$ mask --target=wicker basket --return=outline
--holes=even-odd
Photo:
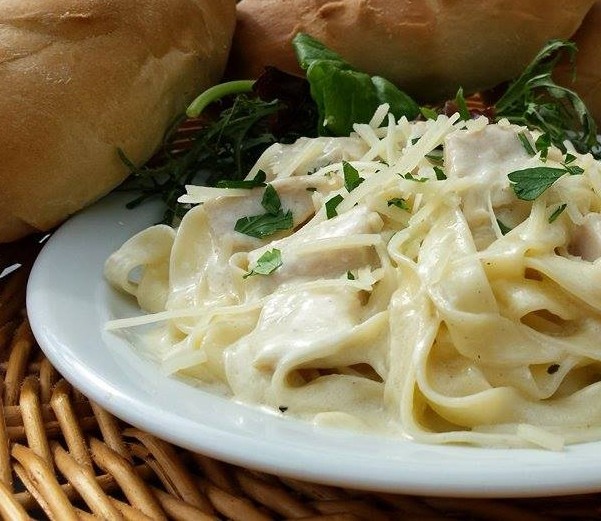
[[[174,446],[115,418],[70,386],[52,366],[37,345],[29,327],[25,310],[25,290],[29,269],[37,250],[36,242],[0,245],[0,274],[8,265],[21,264],[19,269],[0,279],[0,401],[3,419],[0,423],[0,515],[7,520],[37,519],[68,520],[74,519],[181,520],[222,520],[253,521],[295,519],[310,521],[477,519],[498,520],[601,519],[601,495],[507,500],[460,499],[367,493],[281,478],[230,465]]]

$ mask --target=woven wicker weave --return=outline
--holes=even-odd
[[[70,520],[74,519],[181,520],[222,520],[255,521],[289,519],[311,521],[480,519],[495,520],[601,519],[601,495],[510,500],[455,499],[367,493],[280,478],[223,463],[176,447],[145,432],[140,431],[113,417],[70,386],[46,359],[33,338],[24,309],[28,267],[35,254],[30,243],[0,247],[0,270],[14,262],[24,264],[21,268],[0,279],[0,404],[3,414],[0,424],[0,515],[9,520],[35,519]]]

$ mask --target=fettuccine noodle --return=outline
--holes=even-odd
[[[293,145],[276,145],[267,150],[246,179],[251,180],[264,171],[265,183],[252,189],[191,187],[181,201],[194,206],[176,229],[157,224],[132,238],[107,260],[105,274],[112,285],[136,297],[141,307],[152,315],[109,323],[113,329],[155,321],[145,347],[166,371],[226,387],[234,399],[326,425],[387,433],[429,443],[465,443],[490,446],[538,446],[560,450],[564,444],[601,438],[601,167],[592,157],[568,149],[571,158],[552,146],[546,158],[528,152],[521,139],[533,143],[537,135],[506,122],[491,124],[483,117],[465,123],[457,115],[419,122],[395,121],[383,105],[370,124],[355,125],[355,132],[348,138],[302,138]],[[564,168],[566,160],[584,170],[581,175],[564,175],[533,201],[518,199],[508,177],[509,172],[538,167]],[[262,238],[235,231],[238,220],[269,213],[263,202],[268,186],[276,190],[283,213],[291,211],[293,226]],[[265,259],[276,262],[265,272]]]

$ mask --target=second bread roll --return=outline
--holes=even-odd
[[[586,104],[597,124],[601,129],[601,1],[597,1],[586,17],[578,31],[574,35],[573,39],[578,48],[574,69],[571,64],[563,64],[556,76],[557,81],[567,87],[576,91]]]
[[[232,75],[239,77],[256,77],[265,65],[273,65],[289,72],[300,72],[290,42],[297,32],[307,32],[341,55],[357,69],[386,77],[421,101],[439,101],[454,95],[460,86],[469,92],[494,86],[519,74],[548,38],[570,38],[595,0],[574,0],[567,2],[500,0],[443,0],[437,1],[381,0],[243,0],[237,6],[238,24],[233,46],[231,63]]]

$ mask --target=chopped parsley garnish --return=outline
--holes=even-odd
[[[554,374],[560,369],[560,365],[556,363],[549,365],[549,367],[547,369],[547,373],[550,375]]]
[[[216,186],[219,188],[233,188],[250,189],[265,186],[266,174],[263,170],[259,170],[255,176],[252,180],[231,180],[223,179],[218,181]]]
[[[268,275],[272,273],[282,265],[281,250],[275,248],[266,252],[258,258],[256,265],[252,270],[244,275],[243,278],[245,278],[256,275]]]
[[[548,150],[552,143],[549,134],[544,133],[539,136],[535,142],[535,147],[538,152],[540,152],[540,156],[543,161],[547,159],[548,154]]]
[[[524,131],[517,133],[517,135],[519,140],[526,151],[530,156],[532,156],[536,155],[536,151],[535,149],[526,135]]]
[[[514,191],[519,199],[530,201],[534,200],[538,197],[556,181],[567,173],[565,169],[561,168],[543,167],[534,167],[512,172],[508,175],[509,180],[513,183],[512,186]]]
[[[281,209],[277,214],[271,214],[267,213],[259,215],[243,217],[236,222],[234,229],[239,232],[260,239],[272,235],[278,231],[291,229],[293,225],[292,211],[288,210],[285,214]]]
[[[496,221],[503,236],[510,232],[513,229],[508,226],[504,224],[501,220],[497,219],[496,220]]]
[[[278,213],[281,209],[281,201],[278,194],[272,184],[268,184],[265,189],[261,204],[267,213],[274,215]]]
[[[257,238],[263,238],[272,235],[278,231],[291,229],[293,226],[293,219],[291,210],[284,212],[281,207],[281,202],[277,192],[272,185],[267,184],[261,203],[267,213],[253,216],[248,216],[238,219],[234,227],[235,231]]]
[[[350,271],[347,271],[347,279],[350,280],[356,280],[356,278],[354,274]]]
[[[411,172],[408,172],[404,175],[398,174],[405,179],[412,181],[419,182],[425,182],[429,179],[428,178],[422,177],[418,177],[414,176]]]
[[[328,220],[338,215],[337,212],[337,207],[344,199],[342,195],[339,194],[327,200],[325,204],[326,216]]]
[[[566,174],[573,175],[580,175],[584,173],[584,169],[576,165],[570,164],[575,161],[576,157],[567,153],[562,164],[563,168],[545,167],[534,167],[516,171],[509,173],[508,177],[512,184],[514,191],[519,199],[531,201],[538,197],[557,180]]]
[[[518,137],[522,144],[524,148],[530,156],[534,156],[539,152],[541,160],[546,161],[548,154],[548,150],[552,143],[549,134],[544,133],[539,136],[536,140],[533,146],[529,139],[526,135],[524,131],[518,133]]]
[[[343,168],[344,180],[345,187],[349,193],[350,192],[360,185],[364,180],[364,178],[360,177],[358,170],[353,167],[348,161],[342,161]]]
[[[559,205],[557,209],[551,214],[548,220],[549,223],[553,223],[563,212],[566,208],[567,206],[567,202],[563,204]]]
[[[394,206],[403,210],[405,210],[409,211],[409,207],[407,202],[405,199],[397,197],[398,198],[392,198],[387,201],[387,205],[390,206]]]
[[[441,166],[444,164],[444,157],[442,148],[436,148],[429,153],[424,156],[431,162]]]
[[[571,164],[577,159],[574,155],[567,153],[564,159],[563,165],[566,169],[569,174],[574,175],[580,175],[584,173],[584,169],[576,165]]]
[[[448,178],[447,177],[443,170],[438,166],[433,166],[433,169],[435,173],[437,181],[438,180],[445,180]]]

